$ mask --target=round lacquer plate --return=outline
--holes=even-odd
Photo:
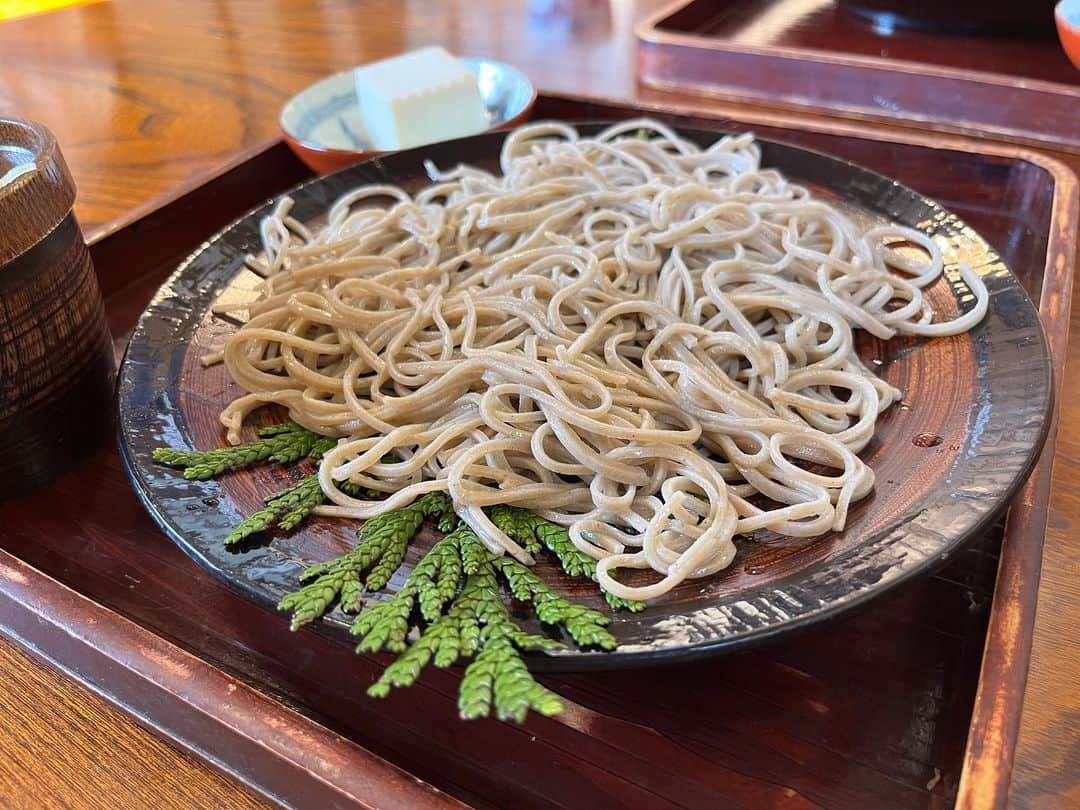
[[[977,233],[935,203],[885,177],[836,158],[784,144],[761,141],[764,166],[775,167],[866,223],[893,221],[925,231],[943,248],[947,274],[927,291],[936,312],[944,319],[970,307],[974,300],[955,268],[964,260],[984,278],[991,295],[987,318],[968,334],[931,340],[900,338],[884,343],[860,333],[859,353],[884,379],[904,392],[903,399],[880,418],[875,437],[862,455],[877,474],[874,493],[853,507],[845,531],[807,540],[777,538],[740,541],[733,565],[713,577],[687,581],[640,613],[616,613],[610,629],[621,644],[616,652],[566,650],[533,655],[529,663],[541,668],[575,669],[629,665],[729,650],[829,618],[941,563],[995,518],[1030,471],[1046,434],[1052,400],[1050,355],[1036,310],[1016,278]],[[260,280],[243,265],[244,256],[260,250],[258,223],[271,207],[269,202],[211,238],[186,260],[152,300],[133,334],[119,378],[120,442],[131,477],[144,503],[170,536],[201,564],[254,599],[271,606],[296,586],[305,566],[345,553],[356,543],[356,522],[318,518],[291,534],[233,552],[221,543],[230,528],[261,505],[262,499],[311,471],[311,466],[286,469],[273,464],[233,473],[213,482],[193,482],[151,460],[156,446],[208,449],[225,443],[217,414],[239,391],[221,365],[204,369],[198,360],[236,327],[210,313],[219,295],[244,300]],[[505,134],[493,133],[393,154],[294,188],[294,217],[316,222],[341,193],[360,184],[391,183],[415,190],[426,183],[425,159],[445,168],[461,162],[494,167]],[[537,571],[561,593],[600,608],[604,605],[594,583],[568,577],[547,559]],[[387,590],[394,591],[437,535],[426,528]],[[350,618],[336,610],[322,619],[321,627],[344,638]],[[711,143],[720,133],[688,130],[682,134],[703,144]],[[261,413],[262,424],[280,420],[283,414]],[[527,624],[532,613],[513,606]],[[582,132],[596,131],[599,125],[581,125]]]

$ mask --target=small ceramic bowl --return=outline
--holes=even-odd
[[[1055,19],[1061,43],[1068,57],[1075,66],[1080,70],[1080,0],[1061,0],[1055,8]]]
[[[347,70],[314,83],[293,97],[280,112],[279,123],[286,141],[297,156],[314,171],[321,174],[329,173],[383,153],[371,149],[366,145],[352,70]],[[511,128],[525,121],[536,99],[536,91],[529,79],[520,71],[503,63],[483,58],[461,57],[460,61],[476,75],[479,91],[487,112],[491,129]]]

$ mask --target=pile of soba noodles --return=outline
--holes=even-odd
[[[854,328],[882,337],[954,335],[980,322],[988,304],[987,288],[967,266],[958,269],[977,302],[964,314],[938,320],[922,293],[944,270],[940,250],[926,235],[897,225],[862,230],[852,220],[760,163],[752,136],[724,137],[703,150],[654,121],[634,119],[587,138],[562,123],[541,123],[516,129],[504,142],[499,175],[464,165],[448,170],[426,166],[433,183],[414,195],[385,184],[358,188],[332,205],[325,225],[310,229],[291,217],[287,198],[263,222],[265,285],[247,323],[229,338],[220,354],[233,380],[248,392],[231,403],[220,417],[234,443],[250,410],[277,402],[298,424],[341,440],[321,461],[319,477],[328,500],[320,514],[363,519],[406,505],[425,492],[446,491],[459,515],[491,550],[531,563],[530,555],[495,526],[484,509],[500,503],[523,507],[567,528],[574,545],[595,559],[601,586],[621,598],[657,598],[685,578],[708,576],[733,561],[733,536],[761,529],[803,538],[842,528],[850,504],[871,492],[874,474],[856,455],[871,439],[878,416],[900,393],[866,369],[853,349]],[[348,480],[387,495],[382,499],[352,498],[334,484]],[[629,585],[624,569],[652,569],[644,584]]]

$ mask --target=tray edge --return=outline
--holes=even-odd
[[[1013,91],[1031,97],[1044,95],[1080,98],[1080,88],[1041,79],[1021,79],[990,72],[943,66],[928,66],[909,60],[886,61],[871,56],[830,53],[819,49],[782,46],[764,48],[725,42],[722,46],[702,35],[661,30],[663,22],[699,0],[674,0],[639,22],[633,28],[637,49],[636,61],[639,81],[649,87],[669,92],[687,93],[704,97],[771,105],[806,113],[827,114],[839,113],[846,117],[881,123],[911,122],[938,131],[977,137],[996,137],[1012,143],[1048,146],[1080,152],[1080,141],[1063,132],[1048,136],[1021,128],[975,121],[947,120],[935,114],[903,109],[891,110],[856,102],[842,103],[790,98],[754,88],[713,82],[683,81],[653,63],[663,61],[667,52],[676,50],[707,51],[718,57],[726,55],[762,58],[779,58],[796,64],[808,64],[867,71],[883,76],[902,75],[944,80],[962,85]]]
[[[1054,403],[1048,435],[1038,463],[1009,508],[977,689],[956,803],[956,808],[1002,807],[1006,805],[1030,661],[1045,532],[1047,524],[1060,404],[1060,395]],[[1076,243],[1080,218],[1080,189],[1076,175],[1059,161],[1039,155],[1039,162],[1055,176],[1055,190],[1042,292],[1038,307],[1050,347],[1055,381],[1063,381],[1069,332]],[[1008,695],[1020,696],[1009,707]]]
[[[153,732],[163,736],[271,803],[297,806],[318,797],[322,806],[376,808],[404,801],[417,808],[463,807],[458,801],[384,759],[285,706],[145,628],[55,580],[0,549],[0,605],[5,617],[0,633],[55,666]],[[260,774],[271,778],[257,779],[252,772],[261,758]]]
[[[663,106],[664,111],[678,114],[732,117],[749,122],[757,121],[787,128],[802,128],[813,131],[884,141],[894,141],[931,147],[964,149],[984,154],[1026,160],[1044,167],[1059,167],[1062,172],[1052,172],[1057,176],[1074,177],[1064,164],[1040,154],[1008,144],[995,144],[954,136],[924,135],[915,131],[891,133],[873,129],[868,125],[837,121],[825,122],[805,120],[801,114],[789,112],[777,115],[755,114],[744,111],[734,115],[729,112],[696,105]],[[7,571],[17,568],[14,580],[22,586],[34,579],[66,591],[123,623],[128,624],[151,640],[164,641],[159,636],[73,590],[69,589],[15,557],[0,551],[0,580],[7,580]],[[648,102],[643,100],[595,97],[553,93],[545,93],[546,96],[582,103],[606,103],[648,109]],[[183,198],[182,194],[175,198],[159,201],[163,204],[139,213],[142,215],[120,223],[104,232],[102,241],[160,210],[164,206]],[[150,728],[175,740],[169,732],[126,706],[122,698],[108,693],[102,693],[112,702]],[[56,653],[56,657],[46,656],[86,684],[82,677],[64,664],[61,650]],[[281,143],[266,143],[245,158],[254,158]],[[1039,467],[1052,461],[1053,445],[1047,445]],[[192,657],[200,665],[211,667],[221,677],[229,677],[199,656]],[[43,650],[35,647],[26,637],[18,636],[19,642],[34,649],[37,654],[44,654]],[[12,588],[4,584],[0,589],[0,603],[8,601],[7,595]],[[217,172],[214,176],[198,178],[198,188],[217,178]],[[310,722],[318,729],[325,730],[315,722],[301,716],[301,721]],[[276,708],[288,712],[288,708],[272,700]],[[1050,440],[1056,430],[1056,424],[1051,424]],[[1075,232],[1075,201],[1072,231]],[[1064,308],[1067,314],[1067,300]],[[1066,264],[1071,268],[1071,260]]]

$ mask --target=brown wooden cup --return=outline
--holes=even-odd
[[[115,359],[100,292],[87,248],[72,210],[76,188],[53,135],[39,124],[0,117],[0,499],[39,487],[92,453],[110,432]]]

